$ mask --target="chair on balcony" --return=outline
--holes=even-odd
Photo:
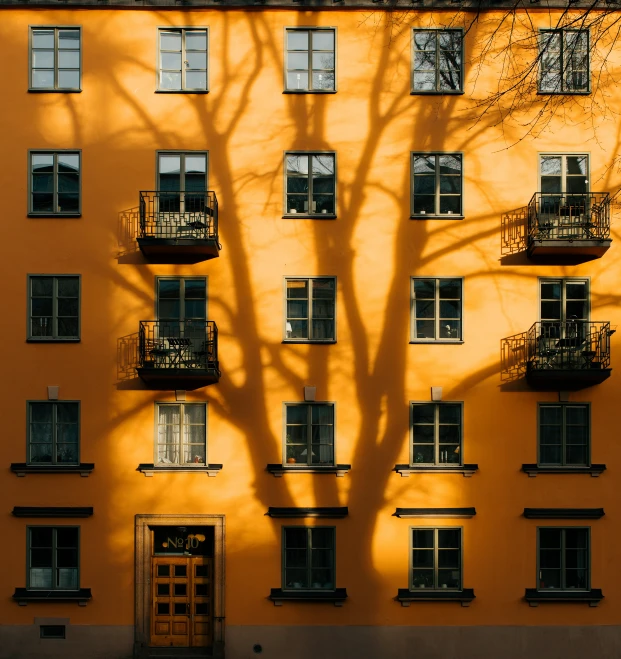
[[[545,369],[552,369],[556,368],[556,361],[560,352],[557,346],[558,338],[549,336],[548,334],[542,334],[537,338],[536,347],[536,368]]]

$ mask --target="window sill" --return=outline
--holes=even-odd
[[[79,338],[65,338],[43,337],[28,337],[26,341],[29,343],[78,343],[82,340]]]
[[[585,466],[580,467],[558,466],[540,466],[536,464],[523,464],[521,470],[533,478],[540,474],[589,474],[593,477],[599,477],[606,469],[606,464],[593,464],[589,467]]]
[[[440,220],[461,220],[465,219],[465,215],[455,214],[446,215],[428,214],[413,214],[409,216],[411,220],[423,220],[427,219]]]
[[[28,91],[30,93],[82,93],[83,89],[60,89],[38,88],[29,88]]]
[[[338,477],[342,477],[351,470],[351,465],[347,464],[341,464],[328,466],[298,465],[267,464],[266,470],[276,477],[281,477],[287,473],[326,474],[332,474]]]
[[[411,90],[410,95],[416,96],[420,95],[427,96],[450,96],[463,95],[466,93],[462,90],[457,90],[433,91]]]
[[[337,606],[342,606],[347,597],[346,588],[337,588],[333,590],[327,590],[323,591],[317,590],[286,590],[279,588],[273,588],[268,599],[274,602],[274,606],[282,606],[283,602],[330,602]]]
[[[32,590],[25,588],[16,588],[12,598],[21,606],[25,606],[29,603],[50,602],[76,602],[81,606],[86,606],[87,602],[92,599],[91,588],[81,588],[77,590]]]
[[[283,90],[283,94],[291,94],[295,95],[304,94],[332,95],[337,93],[337,89],[333,90]]]
[[[205,473],[210,477],[214,477],[222,470],[223,466],[222,464],[202,464],[195,466],[190,465],[168,466],[156,466],[153,464],[140,464],[136,470],[151,478],[155,473]]]
[[[81,218],[82,214],[81,212],[65,213],[62,212],[54,213],[49,212],[45,213],[40,213],[30,212],[26,215],[30,218],[46,218],[50,219],[63,218],[72,218],[77,219]]]
[[[561,91],[557,92],[545,91],[537,91],[537,96],[588,96],[592,93],[589,89],[588,91]]]
[[[30,465],[26,463],[12,463],[10,467],[11,471],[19,477],[24,477],[28,474],[79,474],[83,477],[88,477],[94,469],[94,463],[81,463],[77,465],[53,465],[49,464],[41,465]]]
[[[325,214],[321,213],[319,214],[297,213],[290,214],[283,214],[281,219],[310,219],[329,220],[333,220],[337,218],[337,214]]]
[[[464,340],[447,340],[449,339],[432,340],[414,339],[409,342],[410,344],[435,345],[460,345],[464,344]]]
[[[93,507],[57,506],[15,506],[12,511],[13,516],[21,518],[87,518],[92,516],[94,511]]]
[[[421,589],[414,590],[404,589],[399,589],[397,597],[395,599],[400,602],[405,607],[410,606],[411,602],[445,601],[454,602],[460,602],[463,607],[468,607],[472,601],[476,598],[473,589],[463,589],[458,591],[445,589]]]
[[[282,343],[285,344],[316,344],[314,345],[328,344],[328,345],[337,343],[336,339],[319,340],[299,339],[283,339]]]
[[[569,603],[587,603],[592,607],[597,606],[604,597],[602,593],[601,589],[579,590],[567,590],[553,589],[539,590],[535,588],[525,590],[525,599],[531,607],[535,607],[542,603],[552,602]]]
[[[454,473],[461,474],[465,477],[471,477],[478,469],[478,464],[470,464],[451,466],[446,465],[434,466],[412,466],[405,464],[399,464],[394,467],[393,471],[397,472],[403,477],[408,477],[412,474],[429,473]]]
[[[154,91],[154,93],[159,94],[208,94],[210,90],[167,90],[159,89]]]

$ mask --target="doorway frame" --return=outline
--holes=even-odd
[[[135,659],[149,657],[151,620],[151,560],[153,553],[151,526],[214,526],[213,611],[213,636],[212,657],[224,657],[224,627],[225,613],[224,609],[225,563],[225,515],[211,514],[202,515],[198,514],[185,515],[137,514],[135,518],[135,626],[134,655]]]

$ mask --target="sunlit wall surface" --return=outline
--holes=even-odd
[[[621,45],[593,23],[589,45],[564,33],[548,46],[546,77],[505,92],[518,64],[539,58],[536,40],[558,24],[564,9],[467,13],[454,6],[442,9],[325,8],[31,7],[6,4],[0,11],[3,99],[0,105],[0,176],[3,192],[4,370],[3,550],[0,657],[149,656],[156,607],[150,569],[157,518],[170,527],[213,529],[209,616],[195,647],[232,659],[252,657],[438,657],[578,657],[596,646],[604,658],[616,656],[621,640],[617,469],[620,465],[615,324],[620,323],[617,213],[619,93],[614,81]],[[212,354],[206,321],[217,324],[217,374],[195,386],[183,378]],[[86,601],[34,601],[14,590],[54,590],[91,589]],[[188,258],[185,245],[215,219],[219,231],[206,256]],[[166,255],[148,256],[136,240],[150,211],[155,239],[169,242]],[[346,508],[317,517],[268,515],[269,508]],[[176,371],[161,387],[135,373],[142,348],[143,368]],[[72,473],[32,473],[27,466],[94,464]],[[35,531],[79,526],[79,541]],[[66,518],[59,507],[93,508],[84,518]],[[320,603],[286,596],[338,592]],[[65,638],[42,638],[42,627],[63,627]],[[524,509],[569,509],[533,519]],[[32,445],[53,433],[52,454]],[[289,533],[289,527],[334,529],[326,533]],[[158,321],[149,343],[140,321]],[[46,511],[11,514],[14,508],[48,507]]]

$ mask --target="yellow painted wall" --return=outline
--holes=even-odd
[[[383,11],[229,10],[3,9],[0,15],[0,48],[4,102],[0,102],[4,320],[2,476],[4,574],[0,618],[8,624],[30,624],[33,616],[70,615],[73,624],[132,625],[134,616],[134,514],[215,513],[226,514],[226,624],[358,624],[381,625],[620,624],[618,564],[621,507],[616,484],[621,455],[618,437],[618,337],[612,338],[612,379],[570,397],[592,403],[592,460],[610,467],[603,476],[527,476],[519,471],[523,462],[536,462],[536,402],[557,400],[556,394],[500,389],[500,339],[527,329],[538,319],[538,276],[590,276],[592,319],[619,323],[619,224],[613,224],[613,246],[602,259],[571,267],[501,261],[501,219],[505,213],[525,206],[538,187],[538,152],[590,152],[592,190],[612,191],[621,185],[621,173],[612,165],[617,153],[619,118],[595,116],[597,140],[593,139],[587,101],[579,98],[540,135],[506,149],[526,132],[521,127],[499,126],[494,112],[474,125],[473,94],[482,98],[496,84],[500,71],[488,65],[476,82],[473,68],[466,69],[466,95],[446,97],[410,95],[410,28],[460,24],[454,12],[409,12],[390,30]],[[161,474],[146,479],[135,467],[153,460],[154,401],[174,401],[174,393],[117,386],[117,339],[137,331],[139,320],[154,318],[154,276],[171,274],[208,276],[208,314],[219,326],[221,383],[188,394],[188,401],[208,402],[208,458],[225,466],[216,479],[197,474]],[[123,212],[138,206],[138,191],[155,189],[156,149],[209,150],[209,186],[219,196],[221,258],[192,265],[151,265],[138,254],[119,256],[118,229]],[[349,506],[350,516],[334,523],[337,528],[337,586],[349,589],[345,607],[292,605],[277,608],[265,598],[280,582],[280,521],[265,517],[268,506]],[[606,518],[591,522],[592,584],[607,596],[600,607],[549,605],[532,609],[522,600],[524,588],[536,586],[536,521],[521,518],[523,507],[605,507]],[[11,518],[15,505],[93,505],[95,516],[81,522],[81,585],[94,591],[90,605],[18,606],[8,598],[26,580],[26,525],[40,521]],[[408,522],[391,516],[396,507],[476,506],[476,518],[438,523],[464,526],[464,586],[476,589],[472,607],[418,603],[406,609],[392,600],[408,583]],[[81,400],[81,460],[97,465],[90,478],[67,475],[14,477],[8,464],[25,461],[25,400],[45,400],[47,385],[60,385],[60,398]],[[444,387],[444,400],[465,401],[464,460],[480,464],[473,478],[436,473],[400,478],[391,468],[409,460],[408,400],[428,400],[431,385]],[[282,401],[300,400],[304,384],[317,385],[317,399],[337,402],[336,460],[353,466],[348,476],[295,475],[273,478],[264,467],[281,459]],[[26,344],[27,273],[82,274],[82,341],[75,345]],[[27,218],[27,153],[28,149],[82,149],[82,217],[78,219]],[[464,152],[464,221],[410,221],[410,152],[414,149]],[[82,25],[84,91],[79,94],[28,94],[28,25]],[[337,154],[337,220],[282,220],[284,150],[334,150]],[[337,95],[287,95],[282,93],[284,27],[297,25],[338,27]],[[410,345],[409,284],[412,275],[464,277],[464,345]],[[330,345],[283,345],[283,276],[337,276],[338,343]],[[210,31],[210,94],[155,94],[157,26],[208,26]],[[466,59],[495,20],[492,13],[466,36]],[[536,13],[539,27],[551,27],[555,14]],[[618,105],[620,93],[609,84],[607,105]]]

